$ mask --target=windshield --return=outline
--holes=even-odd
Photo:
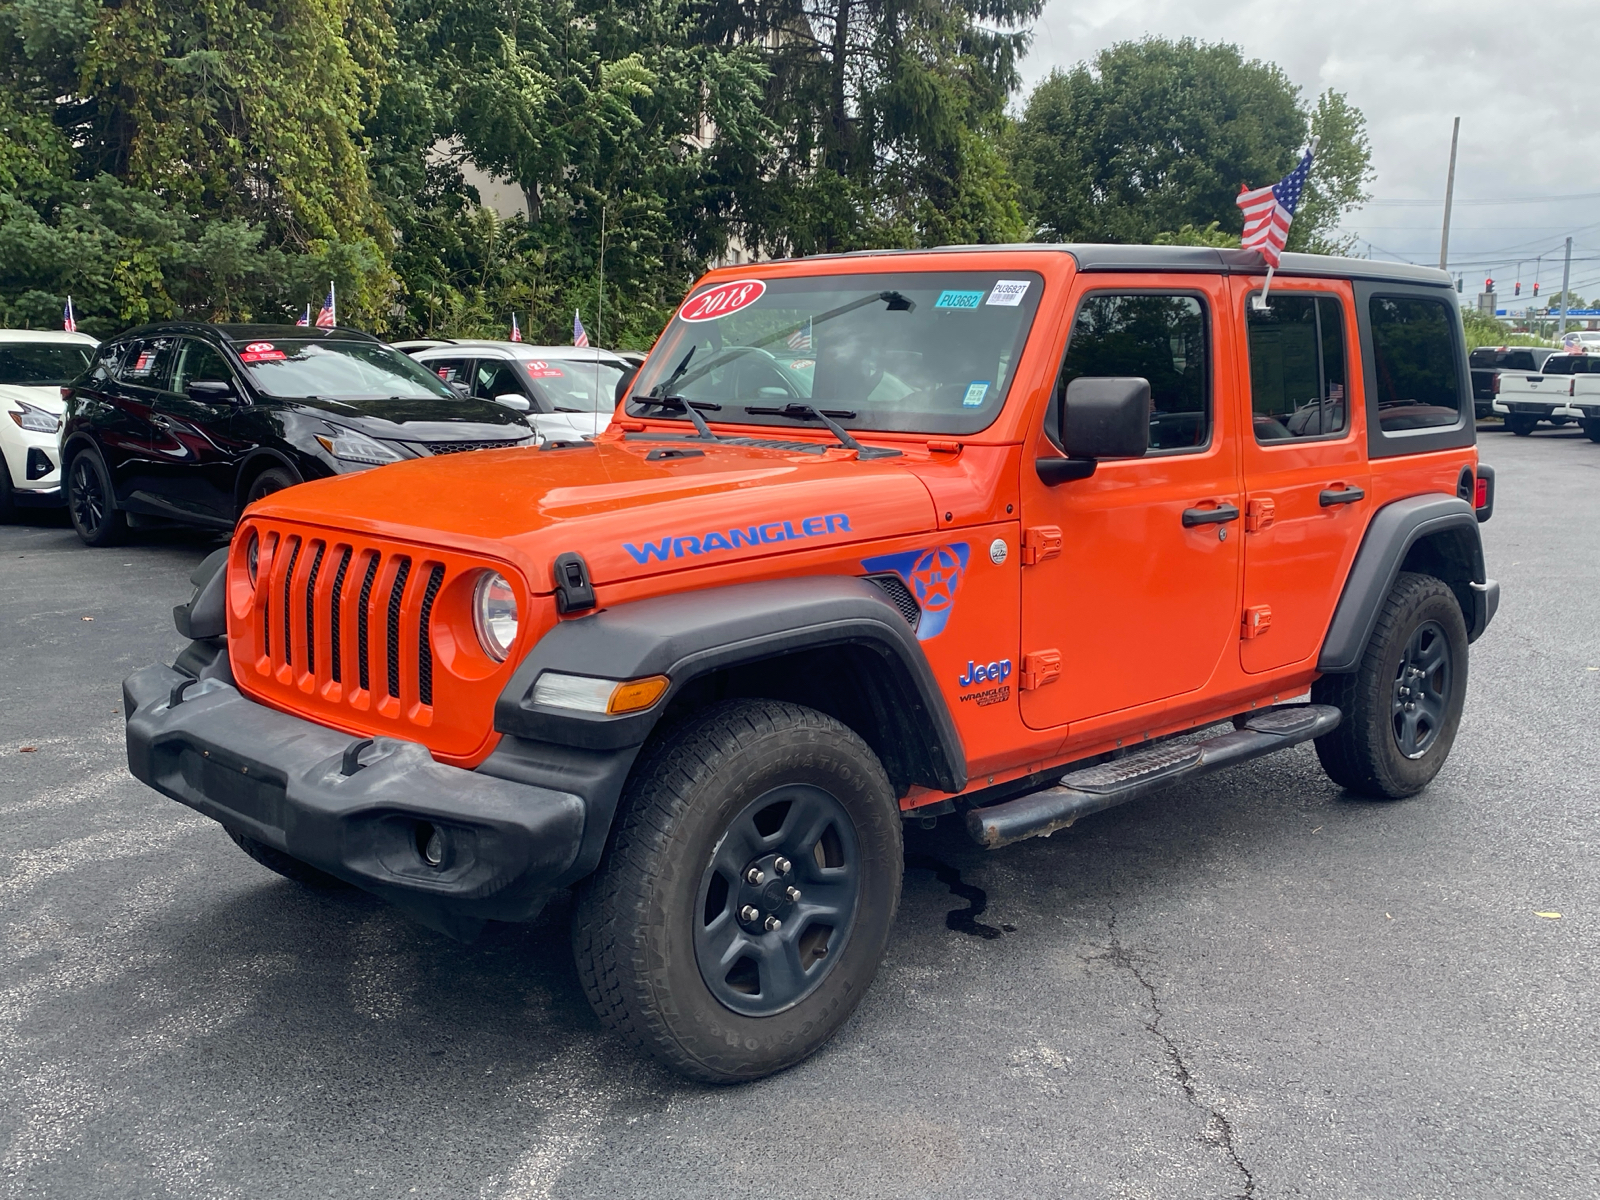
[[[1033,272],[907,272],[738,281],[697,289],[679,310],[631,391],[634,397],[658,393],[699,403],[715,422],[772,424],[787,404],[814,405],[849,428],[971,434],[991,424],[1002,407],[1039,301],[1043,279]],[[632,400],[628,411],[638,416],[662,410]]]
[[[319,397],[335,399],[383,399],[456,398],[456,394],[428,370],[405,355],[386,346],[362,342],[287,339],[249,343],[237,347],[240,358],[257,389],[273,397]]]
[[[616,386],[623,373],[621,363],[552,359],[527,361],[523,365],[538,399],[542,401],[541,411],[591,414],[612,412],[616,405]]]
[[[9,342],[0,344],[0,385],[33,386],[61,386],[69,383],[83,373],[89,362],[93,347],[65,343],[32,343]]]

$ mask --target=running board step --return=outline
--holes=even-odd
[[[1166,743],[1063,776],[1056,786],[992,806],[967,812],[968,833],[979,844],[992,850],[1034,836],[1048,836],[1087,815],[1142,797],[1178,782],[1282,750],[1333,731],[1341,721],[1340,709],[1330,705],[1296,704],[1262,710],[1249,717],[1243,728],[1196,743]]]

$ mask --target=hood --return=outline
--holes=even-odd
[[[58,386],[38,387],[15,385],[0,385],[0,403],[10,408],[17,402],[25,402],[59,416],[64,412],[65,404]]]
[[[894,459],[861,461],[843,453],[805,454],[743,446],[691,447],[682,442],[609,440],[581,448],[547,451],[530,448],[428,458],[310,483],[274,495],[256,507],[264,516],[468,551],[515,562],[536,591],[551,590],[550,563],[559,552],[583,553],[596,583],[603,584],[692,568],[742,562],[930,531],[937,525],[928,488]],[[686,457],[648,458],[663,451],[691,452]]]
[[[519,414],[500,404],[473,398],[380,399],[351,401],[314,397],[285,401],[289,405],[305,413],[324,417],[334,423],[378,438],[414,442],[490,440],[527,436],[531,430]]]

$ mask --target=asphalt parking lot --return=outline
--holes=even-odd
[[[215,543],[195,534],[147,534],[121,549],[84,550],[61,518],[0,528],[0,1196],[87,1197],[706,1197],[1576,1197],[1600,1190],[1600,996],[1593,962],[1599,939],[1600,445],[1552,430],[1528,439],[1482,433],[1483,458],[1498,468],[1499,507],[1484,540],[1505,595],[1496,623],[1474,649],[1467,712],[1451,762],[1423,796],[1393,805],[1351,800],[1326,780],[1307,746],[1087,820],[1059,835],[986,855],[950,828],[910,832],[904,899],[887,961],[858,1014],[823,1054],[778,1078],[729,1090],[685,1085],[611,1040],[592,1018],[570,962],[561,903],[530,927],[495,926],[469,947],[413,925],[363,893],[305,891],[247,860],[216,825],[134,781],[123,758],[120,679],[181,647],[169,610],[188,596],[187,573]]]

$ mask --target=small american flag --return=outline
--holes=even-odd
[[[334,285],[330,280],[330,288],[324,304],[318,314],[315,323],[318,328],[332,328],[336,326],[336,303]]]
[[[70,294],[67,298],[63,313],[63,329],[68,332],[77,332],[77,326]]]
[[[1244,213],[1243,248],[1258,250],[1269,266],[1275,268],[1286,245],[1287,235],[1313,163],[1313,149],[1307,149],[1299,165],[1288,175],[1273,186],[1241,191],[1235,201]]]
[[[788,348],[795,351],[809,351],[813,348],[812,343],[812,319],[808,317],[806,324],[792,332],[787,339]]]
[[[575,309],[573,328],[573,343],[575,347],[586,348],[590,345],[589,339],[582,323],[579,311]]]
[[[309,304],[306,304],[303,315],[296,322],[296,327],[309,327],[311,323],[311,317]]]
[[[511,315],[511,328],[509,340],[512,342],[522,342],[522,337],[516,314],[513,312]]]

